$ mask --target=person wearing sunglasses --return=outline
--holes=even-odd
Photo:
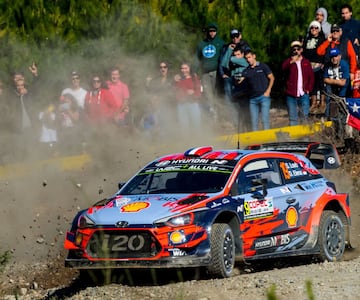
[[[216,100],[217,90],[217,83],[219,79],[217,73],[218,67],[221,51],[225,43],[217,34],[218,30],[218,25],[215,23],[210,23],[204,31],[206,34],[206,38],[199,42],[196,49],[196,55],[198,64],[195,65],[195,72],[201,75],[201,80],[203,88],[204,97],[207,102],[206,107],[209,111],[215,123],[217,118],[217,109],[218,104]]]
[[[63,96],[66,94],[70,94],[75,98],[77,105],[81,111],[83,111],[85,102],[85,97],[87,93],[87,90],[82,87],[81,86],[81,80],[80,75],[77,71],[73,71],[71,74],[71,86],[66,88],[61,92],[61,96]]]
[[[305,124],[308,120],[310,106],[309,93],[313,90],[314,82],[314,75],[310,61],[302,56],[303,49],[301,41],[293,41],[290,46],[290,50],[291,56],[283,61],[282,65],[282,69],[286,78],[286,91],[285,91],[289,117],[289,126],[297,125],[301,122]]]
[[[159,66],[157,73],[155,76],[149,75],[146,79],[146,88],[152,93],[156,94],[161,97],[165,98],[169,96],[170,90],[172,94],[172,79],[170,75],[169,64],[167,61],[161,61],[158,66]]]
[[[116,102],[110,90],[103,85],[101,77],[97,75],[93,75],[91,83],[91,89],[87,93],[85,100],[85,112],[86,120],[93,124],[98,124],[111,123],[113,120],[114,111],[116,110],[117,106]]]
[[[310,114],[317,115],[323,113],[325,108],[325,96],[322,92],[323,88],[323,73],[324,57],[317,54],[317,49],[325,40],[325,36],[322,30],[321,23],[315,20],[310,23],[305,39],[303,43],[304,50],[303,51],[303,56],[308,59],[311,63],[312,68],[314,73],[314,87],[310,94],[311,107],[310,108]]]
[[[354,79],[354,75],[356,71],[357,65],[357,59],[355,51],[353,46],[351,42],[348,38],[342,37],[342,31],[341,27],[337,24],[333,24],[331,27],[331,33],[328,37],[317,49],[317,54],[324,56],[324,64],[330,63],[330,50],[337,47],[340,51],[342,59],[349,63],[350,69],[350,77],[352,81]]]

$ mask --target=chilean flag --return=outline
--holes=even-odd
[[[360,131],[360,98],[346,98],[346,102],[347,108],[349,113],[347,119],[347,124]]]

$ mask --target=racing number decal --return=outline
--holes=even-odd
[[[291,178],[291,175],[285,162],[280,162],[280,167],[282,171],[285,178],[286,180],[287,178],[287,180]]]
[[[248,202],[244,202],[244,212],[245,216],[248,215],[250,215],[251,209],[250,211],[250,206]]]
[[[125,235],[121,235],[114,237],[110,240],[110,235],[105,234],[103,240],[103,249],[109,249],[112,251],[138,251],[142,249],[144,247],[145,243],[145,238],[141,235],[133,235],[129,236]]]

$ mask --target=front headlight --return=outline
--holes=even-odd
[[[82,229],[85,228],[93,227],[96,224],[85,214],[81,216],[80,216],[78,220],[78,228]]]
[[[164,223],[169,226],[174,227],[182,226],[191,224],[193,221],[194,217],[192,213],[188,213],[188,214],[181,215],[170,218]]]

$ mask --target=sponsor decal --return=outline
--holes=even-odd
[[[139,211],[147,208],[151,205],[150,204],[149,202],[136,202],[128,204],[127,204],[122,207],[121,206],[121,211],[124,212],[139,212]]]
[[[331,165],[335,164],[336,163],[336,159],[332,156],[330,156],[327,158],[327,162]]]
[[[317,181],[319,182],[307,182],[301,185],[304,189],[309,190],[316,189],[324,187],[325,184],[321,181]]]
[[[185,251],[182,250],[177,248],[172,248],[174,249],[168,249],[168,252],[169,250],[171,256],[185,256],[187,255]]]
[[[117,198],[115,201],[115,205],[116,207],[120,207],[130,202],[132,200],[129,198]]]
[[[262,200],[256,199],[244,201],[244,219],[246,220],[269,216],[273,214],[274,209],[273,204],[273,199],[271,196],[270,198],[266,198]]]
[[[207,206],[212,209],[220,206],[223,205],[230,203],[230,200],[226,198],[223,198],[223,199],[219,201],[215,201],[208,204]]]
[[[284,235],[279,235],[267,238],[259,239],[256,241],[254,245],[255,249],[262,249],[266,248],[275,247],[286,245],[290,243],[291,241],[290,235],[288,234],[282,234]]]
[[[286,215],[286,221],[289,227],[291,228],[296,226],[298,218],[298,214],[297,210],[293,207],[289,207],[287,210]]]

